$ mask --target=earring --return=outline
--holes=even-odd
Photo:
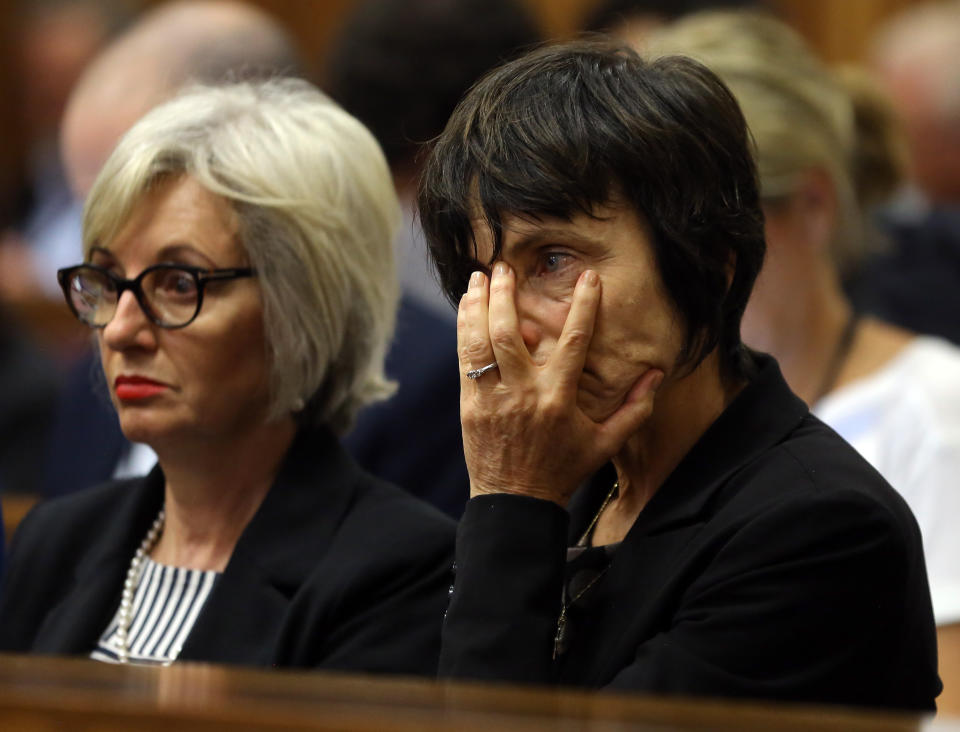
[[[299,397],[293,400],[292,408],[291,412],[297,413],[301,412],[305,407],[305,402],[303,398]]]

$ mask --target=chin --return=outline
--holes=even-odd
[[[128,441],[153,445],[163,441],[179,431],[176,426],[171,424],[169,419],[165,419],[160,415],[144,413],[138,413],[134,410],[127,410],[119,412],[120,429]]]

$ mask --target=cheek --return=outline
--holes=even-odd
[[[262,323],[258,320],[252,320],[239,328],[233,333],[226,336],[226,342],[223,351],[222,366],[227,374],[232,374],[251,386],[266,381],[268,369],[266,363],[266,349]]]
[[[214,333],[198,334],[191,350],[198,357],[193,366],[198,369],[197,386],[219,399],[245,400],[266,389],[268,381],[268,369],[266,363],[266,349],[261,316],[258,311],[232,318]],[[184,368],[192,368],[184,353]]]
[[[650,366],[666,370],[672,368],[682,349],[684,334],[682,320],[668,298],[651,282],[633,284],[616,289],[609,287],[605,289],[597,319],[588,359],[603,360],[604,368],[613,380],[627,382],[632,385]]]

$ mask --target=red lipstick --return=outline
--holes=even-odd
[[[125,401],[139,400],[148,398],[156,395],[168,389],[168,385],[140,376],[118,376],[115,381],[115,392],[118,399]]]

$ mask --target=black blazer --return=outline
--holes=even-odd
[[[613,482],[609,477],[579,492],[568,512],[549,502],[506,494],[471,499],[458,530],[455,585],[444,628],[440,668],[441,676],[542,682],[708,696],[735,696],[810,702],[931,709],[939,690],[935,632],[919,531],[906,505],[875,470],[789,391],[773,359],[763,358],[759,374],[712,425],[655,494],[615,552],[606,572],[589,591],[590,608],[576,617],[567,653],[552,660],[568,546],[583,532]]]
[[[362,471],[326,431],[303,431],[296,439],[271,490],[238,541],[230,561],[203,608],[183,648],[179,659],[264,666],[313,667],[375,672],[435,674],[440,630],[449,585],[454,522],[424,503]],[[117,608],[129,561],[160,508],[163,497],[163,476],[158,467],[146,477],[115,482],[38,505],[25,519],[16,534],[0,601],[0,650],[54,654],[90,654]]]

